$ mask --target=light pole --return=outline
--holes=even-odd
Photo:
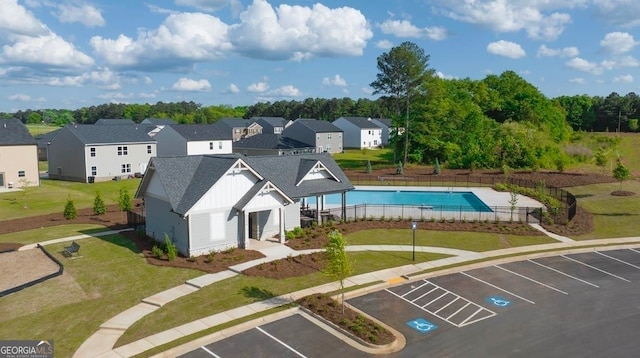
[[[415,248],[416,232],[417,224],[414,220],[414,222],[412,222],[412,232],[413,239],[412,241],[413,243],[412,248],[413,246],[412,255],[412,261],[415,261]]]

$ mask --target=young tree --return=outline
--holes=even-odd
[[[118,201],[119,209],[122,211],[126,211],[131,210],[132,206],[131,198],[129,194],[127,189],[125,187],[121,187],[119,193],[119,197]]]
[[[77,211],[73,201],[69,198],[68,198],[67,202],[66,202],[63,214],[65,219],[67,220],[71,220],[76,218],[77,216]]]
[[[370,160],[367,160],[366,165],[366,170],[365,170],[367,174],[371,174],[372,170],[372,168]]]
[[[93,211],[95,215],[102,215],[106,213],[106,207],[105,203],[100,194],[100,192],[96,192],[96,195],[94,200]]]
[[[622,182],[630,177],[630,170],[623,164],[621,159],[619,158],[618,157],[616,166],[613,170],[613,174],[614,178],[620,181],[620,189],[622,189]]]
[[[433,174],[438,175],[440,175],[441,171],[441,170],[438,158],[436,156],[435,163],[433,171]]]
[[[346,242],[342,235],[339,231],[335,230],[329,234],[329,241],[325,249],[328,261],[326,269],[326,274],[338,280],[340,284],[343,313],[344,315],[344,281],[353,271],[351,262],[347,256],[345,248]]]
[[[370,85],[374,90],[373,94],[381,94],[390,96],[395,106],[395,114],[398,118],[403,108],[405,112],[405,126],[404,131],[405,137],[403,159],[402,164],[404,168],[406,164],[408,154],[409,134],[409,111],[412,97],[420,92],[427,79],[434,75],[434,70],[428,68],[430,56],[426,54],[422,48],[411,42],[404,42],[385,53],[384,53],[377,58],[377,67],[379,71],[375,80]]]

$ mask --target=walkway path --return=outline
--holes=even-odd
[[[284,258],[290,255],[300,255],[322,250],[312,250],[296,251],[284,245],[268,241],[252,241],[251,248],[262,252],[267,257],[230,267],[227,271],[199,276],[188,281],[183,284],[146,298],[140,303],[120,313],[102,324],[98,330],[83,343],[75,353],[73,357],[108,357],[121,358],[135,355],[203,330],[274,308],[314,293],[336,291],[339,287],[337,282],[309,288],[233,309],[190,322],[150,336],[120,347],[114,348],[117,341],[131,325],[168,303],[202,288],[233,276],[246,269],[260,263]],[[374,284],[363,290],[375,290],[407,280],[409,276],[428,270],[462,264],[472,261],[511,256],[500,260],[506,261],[522,259],[522,255],[533,256],[532,252],[553,251],[555,252],[536,255],[545,255],[573,251],[582,246],[606,245],[611,248],[633,245],[640,245],[640,237],[581,241],[577,241],[547,232],[541,227],[535,227],[561,242],[549,244],[505,249],[486,252],[478,252],[438,247],[415,246],[416,252],[430,252],[451,255],[444,259],[407,265],[354,276],[345,280],[345,287],[350,287],[367,284]],[[412,251],[414,247],[409,245],[355,245],[347,247],[347,251]],[[84,238],[115,234],[120,230],[70,237],[42,242],[41,245],[80,240]],[[243,331],[247,326],[239,325],[217,335]],[[275,319],[292,313],[288,310],[270,318]],[[20,249],[34,248],[38,244],[34,244]],[[592,247],[580,249],[586,251],[593,251]],[[360,294],[361,289],[350,294]]]

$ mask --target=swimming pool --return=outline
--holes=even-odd
[[[490,208],[472,192],[452,191],[414,191],[392,190],[354,190],[346,193],[346,206],[366,204],[381,205],[405,205],[418,206],[424,208],[430,207],[434,209],[453,209],[461,211],[492,212]],[[334,206],[341,204],[341,194],[332,194],[325,196],[325,205]],[[315,206],[315,198],[308,198],[308,203]]]

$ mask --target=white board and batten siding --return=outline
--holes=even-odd
[[[229,211],[219,211],[217,212],[209,212],[195,213],[189,216],[190,248],[189,254],[193,256],[203,255],[213,251],[222,251],[232,247],[238,247],[238,238],[237,229],[237,215],[231,220],[226,220],[230,213]]]
[[[188,214],[204,211],[210,211],[218,209],[223,209],[233,207],[253,186],[257,179],[249,170],[240,170],[236,173],[232,169],[216,182],[212,188],[190,209]]]
[[[168,201],[168,198],[160,180],[158,176],[154,175],[153,175],[146,190],[145,195],[148,195]]]
[[[187,142],[187,155],[196,155],[219,154],[227,154],[232,153],[232,140],[207,140],[205,141],[191,141]]]

